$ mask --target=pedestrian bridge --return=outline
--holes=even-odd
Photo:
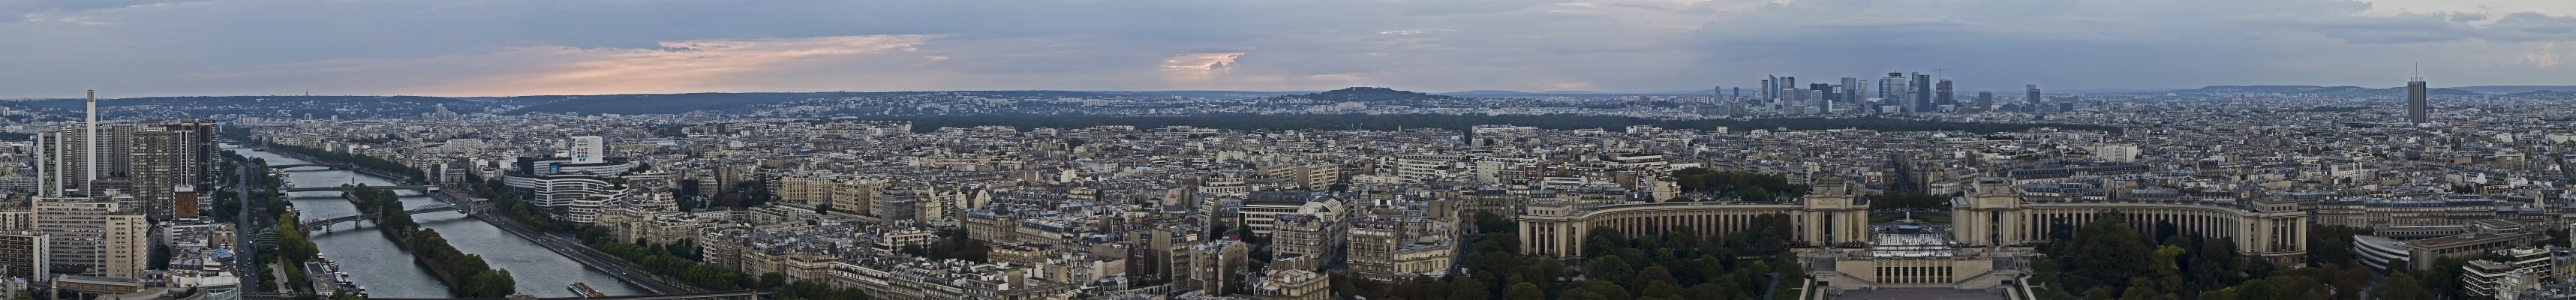
[[[740,299],[749,300],[769,298],[774,294],[773,290],[738,290],[732,291],[672,294],[615,296],[603,297],[546,297],[542,298],[525,295],[518,295],[508,298],[418,298],[414,299],[369,297],[373,300],[429,300],[433,299],[446,300],[472,299],[485,300],[512,300],[523,299],[546,300],[598,299],[611,300],[672,300],[695,299]]]
[[[369,214],[365,215],[346,216],[326,219],[299,221],[299,228],[310,231],[331,226],[340,223],[362,220],[372,220],[380,218],[382,214]],[[414,215],[427,213],[465,210],[465,207],[442,203],[438,203],[404,211]]]
[[[302,167],[325,167],[329,169],[348,169],[353,166],[349,164],[310,163],[304,164],[274,164],[266,165],[267,167],[275,169],[282,169]]]
[[[355,190],[361,186],[349,185],[342,186],[320,187],[304,187],[279,189],[283,192],[301,192],[324,191],[348,191]],[[398,190],[415,190],[427,192],[432,192],[440,190],[437,186],[415,185],[396,185],[392,186],[367,186],[375,189]]]
[[[320,230],[329,230],[331,226],[341,223],[354,222],[364,220],[372,221],[381,218],[381,214],[365,214],[324,219],[306,220],[297,222],[298,228],[308,232]],[[437,203],[404,211],[410,214],[415,215],[429,213],[455,211],[465,211],[470,214],[469,207],[443,203]],[[276,227],[270,226],[261,230],[254,238],[255,243],[265,244],[274,243]]]

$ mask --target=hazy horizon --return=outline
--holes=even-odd
[[[711,91],[693,92],[689,91],[648,93],[486,95],[427,95],[393,94],[215,94],[110,96],[112,91],[102,91],[101,99],[147,98],[154,97],[223,97],[246,96],[311,96],[315,97],[396,96],[411,96],[457,98],[490,98],[546,96],[575,96],[641,94],[757,93],[853,93],[908,92],[993,91],[1054,91],[1077,92],[1235,92],[1258,93],[1309,93],[1341,89],[1341,88],[1312,90],[1093,90],[994,89],[954,90],[870,90],[798,91]],[[1694,91],[1672,90],[1642,91],[1522,91],[1487,89],[1452,91],[1425,91],[1394,88],[1398,90],[1434,94],[1453,94],[1482,91],[1514,92],[1536,94],[1646,94],[1663,95],[1708,93],[1708,90]],[[2088,93],[2124,93],[2191,90],[2203,87],[2181,88],[2115,88],[2055,90],[2042,88],[2050,94],[2069,92]],[[0,100],[36,100],[81,99],[83,91],[72,91],[73,97],[8,97]],[[2508,85],[2473,85],[2469,86],[2430,86],[2434,89],[2446,89],[2476,87],[2495,87]],[[2310,85],[2240,84],[2222,86],[2316,86]],[[1960,89],[1961,93],[1974,93],[1980,91],[1994,91],[2001,92],[2006,90],[1972,90]],[[2404,88],[2400,85],[2387,87],[2355,86],[2376,89]],[[2576,84],[2563,85],[2548,85],[2576,87]],[[2010,90],[2017,96],[2020,90]],[[2539,85],[2510,85],[2515,86],[2543,86]]]
[[[100,89],[105,97],[252,95],[409,95],[458,97],[733,92],[1018,90],[1115,91],[1303,91],[1368,85],[1427,92],[1484,90],[1539,91],[1664,92],[1753,85],[1765,75],[1795,76],[1812,83],[1853,76],[1870,82],[1887,72],[1939,73],[1966,91],[2017,91],[2026,83],[2049,90],[2184,89],[2215,85],[2399,86],[2418,71],[2438,86],[2567,85],[2576,71],[2561,68],[2561,56],[2576,55],[2576,0],[2196,0],[2146,2],[2109,0],[1419,1],[909,1],[645,2],[623,1],[118,1],[0,0],[0,40],[40,42],[2,44],[0,98],[77,98],[81,89]]]

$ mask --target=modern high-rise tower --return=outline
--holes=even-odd
[[[1772,82],[1775,86],[1769,90],[1775,95],[1774,100],[1785,100],[1797,97],[1802,94],[1798,89],[1795,77],[1792,76],[1788,77],[1780,77]]]
[[[1937,82],[1932,103],[1934,107],[1927,108],[1926,111],[1930,111],[1937,110],[1938,106],[1943,105],[1956,105],[1954,96],[1953,83],[1949,80],[1944,79]]]
[[[48,197],[122,197],[133,200],[124,208],[140,210],[155,220],[197,217],[195,200],[200,188],[210,188],[214,123],[203,120],[183,120],[175,122],[157,121],[77,127],[65,124],[35,135],[34,164],[38,170],[36,193]],[[82,145],[98,145],[93,149]]]
[[[1771,94],[1776,92],[1776,87],[1772,84],[1778,78],[1775,76],[1769,76],[1769,79],[1763,80],[1759,83],[1760,88],[1757,92],[1756,98],[1765,99],[1769,99]]]
[[[51,236],[47,259],[53,272],[121,278],[143,278],[150,254],[149,223],[142,214],[121,206],[118,201],[104,198],[78,197],[33,197],[31,209],[35,216],[31,223],[41,232]]]
[[[1916,73],[1912,73],[1912,99],[1906,100],[1914,104],[1917,112],[1928,112],[1933,110],[1934,105],[1932,101],[1932,84],[1931,75]]]
[[[1837,92],[1841,97],[1835,101],[1849,104],[1859,103],[1863,97],[1861,91],[1866,88],[1861,85],[1857,78],[1851,77],[1845,77],[1841,78],[1841,89]]]
[[[1880,103],[1900,103],[1906,99],[1910,99],[1907,91],[1910,91],[1908,80],[1910,79],[1901,73],[1890,72],[1888,76],[1880,80],[1880,88],[1877,94],[1878,98],[1882,99]]]
[[[1990,91],[1980,91],[1973,105],[1972,111],[1983,111],[1992,109],[1993,105],[1993,93]]]
[[[2034,84],[2026,85],[2026,103],[2033,105],[2041,103],[2041,89]]]
[[[2407,112],[2406,119],[2411,124],[2420,124],[2428,122],[2428,115],[2429,105],[2427,97],[2427,83],[2420,77],[2415,77],[2407,85]]]

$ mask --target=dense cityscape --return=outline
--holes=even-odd
[[[0,295],[16,299],[360,299],[365,298],[858,299],[2576,299],[2576,194],[2576,93],[2507,85],[2433,88],[2420,78],[2401,87],[2239,86],[2143,92],[1958,91],[1932,73],[1802,84],[1784,75],[1692,93],[1422,93],[1369,86],[1318,92],[1168,92],[1020,91],[645,94],[499,97],[259,96],[37,99],[0,102],[6,150],[0,157]]]
[[[0,300],[2576,300],[2576,71],[2576,0],[979,0],[975,1],[441,0],[0,0]]]

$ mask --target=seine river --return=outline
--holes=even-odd
[[[516,281],[518,292],[539,297],[571,297],[564,287],[575,282],[583,282],[608,295],[639,295],[641,291],[599,271],[589,268],[512,234],[458,212],[440,212],[415,215],[416,222],[437,231],[462,252],[481,255],[491,266],[508,270]],[[329,233],[317,232],[310,238],[320,249],[322,255],[334,261],[373,297],[396,298],[451,298],[444,286],[424,268],[418,266],[390,240],[370,227],[354,232],[345,222]],[[344,170],[325,170],[307,167],[288,170],[288,187],[322,187],[356,183],[377,186],[393,185],[385,178]],[[356,215],[355,206],[342,199],[339,192],[292,192],[288,196],[304,219],[320,219]],[[247,157],[264,159],[272,164],[300,164],[308,161],[282,157],[266,152],[240,150]],[[408,208],[437,203],[415,191],[396,191]],[[227,145],[224,149],[240,149]]]

